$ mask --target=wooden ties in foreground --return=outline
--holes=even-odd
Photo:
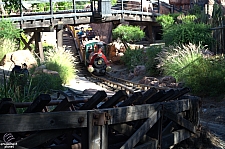
[[[65,98],[56,101],[52,100],[50,96],[46,94],[39,95],[32,103],[28,104],[24,112],[20,114],[16,112],[22,105],[15,103],[9,98],[0,100],[0,141],[3,143],[10,142],[17,148],[42,149],[78,149],[82,147],[82,149],[133,149],[142,149],[167,148],[184,140],[190,137],[191,134],[196,133],[196,130],[199,125],[199,119],[200,99],[197,97],[184,95],[188,90],[187,88],[164,91],[158,91],[153,88],[143,93],[139,92],[129,95],[124,91],[120,90],[111,97],[107,97],[106,91],[98,91],[84,103],[80,103],[76,97],[65,95]]]

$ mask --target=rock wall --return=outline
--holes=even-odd
[[[101,40],[108,44],[108,43],[112,42],[112,32],[113,26],[112,22],[108,22],[106,23],[102,23],[98,24],[92,23],[90,25],[92,28],[97,34],[100,38],[100,40]]]

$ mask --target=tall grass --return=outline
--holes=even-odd
[[[0,41],[0,62],[2,60],[4,56],[8,53],[13,52],[17,50],[16,42],[13,41],[13,40],[5,38],[1,38]]]
[[[71,51],[67,50],[65,52],[65,49],[61,48],[63,49],[54,49],[50,50],[45,53],[46,61],[46,65],[47,69],[51,70],[56,71],[58,72],[63,82],[63,84],[68,84],[74,77],[75,79],[75,75],[74,60],[75,60]]]

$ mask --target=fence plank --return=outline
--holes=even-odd
[[[163,136],[162,141],[163,142],[162,145],[162,149],[166,149],[173,145],[178,143],[190,137],[191,135],[191,134],[188,130],[182,129],[180,130],[176,130],[178,131],[173,132],[170,134],[166,136]]]
[[[75,112],[69,111],[65,111],[63,112],[55,112],[35,113],[14,114],[1,114],[0,117],[0,133],[13,132],[36,131],[39,130],[64,129],[69,128],[71,128],[87,127],[87,111],[73,111]],[[79,124],[78,120],[81,116],[83,118],[83,122]]]
[[[185,119],[179,115],[175,113],[168,110],[164,109],[164,114],[165,116],[181,126],[185,128],[194,133],[196,132],[196,130],[193,124],[189,121]]]
[[[144,124],[132,135],[120,149],[130,149],[132,148],[139,142],[140,138],[144,136],[144,134],[146,134],[149,130],[158,120],[161,116],[159,111],[155,111],[150,117],[150,118],[147,119],[145,123],[144,121]]]
[[[53,130],[55,131],[50,130],[38,132],[31,135],[17,142],[18,145],[26,148],[33,148],[38,146],[52,139],[54,139],[63,134],[68,133],[66,132],[70,132],[73,130],[67,129],[68,130],[62,129],[60,130]]]

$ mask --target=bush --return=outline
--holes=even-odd
[[[197,23],[189,22],[190,23],[175,24],[171,27],[169,28],[163,29],[163,39],[165,42],[166,46],[170,45],[181,44],[187,44],[190,42],[194,44],[199,44],[200,42],[204,45],[208,45],[210,48],[214,41],[214,40],[211,33],[210,26],[206,24],[201,23]]]
[[[144,65],[145,63],[145,57],[143,53],[143,50],[139,49],[133,49],[133,50],[129,48],[125,51],[124,56],[121,57],[121,60],[129,69],[133,69],[135,66],[140,65]]]
[[[31,83],[31,88],[43,93],[48,93],[52,90],[61,90],[63,89],[62,84],[63,83],[61,78],[60,77],[56,75],[52,75],[43,73],[39,74],[38,74],[33,77],[32,76]]]
[[[64,49],[53,49],[55,50],[50,50],[46,52],[45,51],[46,61],[46,65],[47,69],[51,70],[56,71],[59,73],[61,80],[62,78],[63,84],[65,84],[69,83],[71,79],[75,78],[74,58],[72,52],[68,51],[70,50],[65,51]]]
[[[0,59],[1,61],[3,57],[8,53],[13,52],[17,50],[16,44],[13,40],[5,38],[1,38],[3,39],[0,39]]]
[[[196,45],[190,43],[189,45],[186,45],[174,47],[171,46],[164,49],[158,55],[156,59],[160,61],[158,67],[165,75],[169,75],[173,76],[180,82],[184,82],[186,87],[190,87],[193,93],[200,96],[217,96],[225,93],[225,88],[222,87],[225,85],[225,76],[224,78],[225,70],[225,61],[224,57],[220,57],[216,59],[214,58],[206,58],[202,53],[203,49],[200,44],[196,46]]]
[[[202,57],[203,57],[202,52],[202,48],[200,44],[198,46],[194,44],[190,43],[187,45],[178,46],[174,47],[175,46],[166,47],[157,55],[156,60],[158,60],[159,64],[158,63],[157,68],[159,68],[164,75],[170,75],[174,76],[177,80],[182,81],[183,76],[186,72],[187,69],[190,64],[196,62],[196,60]]]
[[[20,38],[20,34],[21,30],[16,28],[10,20],[2,19],[0,22],[0,38],[8,39],[13,40],[18,39]]]
[[[147,60],[145,64],[148,75],[155,76],[159,75],[159,70],[157,69],[158,61],[155,59],[158,53],[160,53],[163,47],[164,46],[157,45],[153,45],[155,46],[152,46],[146,49],[146,54],[147,58],[146,58]]]

